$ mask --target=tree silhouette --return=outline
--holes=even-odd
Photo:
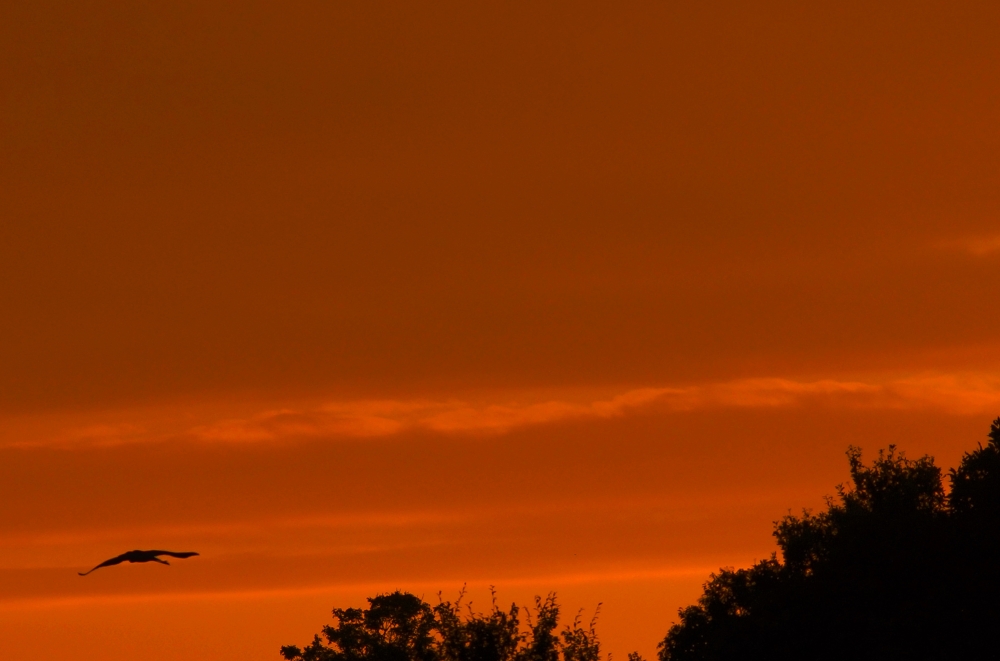
[[[289,661],[597,661],[601,659],[600,646],[595,629],[597,612],[587,628],[583,626],[579,616],[557,634],[560,611],[554,593],[545,598],[535,597],[534,616],[530,609],[523,609],[529,626],[522,632],[520,620],[522,609],[515,604],[505,611],[498,607],[494,593],[490,610],[485,613],[474,612],[469,604],[462,610],[463,592],[455,602],[441,600],[433,607],[414,595],[398,591],[368,599],[369,609],[333,609],[334,623],[325,627],[305,649],[289,645],[281,648],[281,655]],[[630,661],[642,661],[638,655],[630,655]]]
[[[911,461],[891,446],[866,467],[857,448],[848,449],[851,485],[838,487],[825,512],[788,516],[776,523],[774,533],[781,552],[744,570],[724,569],[712,575],[697,603],[679,611],[680,621],[671,628],[659,647],[659,661],[692,661],[814,659],[971,659],[1000,657],[996,634],[1000,627],[1000,417],[992,425],[987,446],[965,454],[958,469],[950,471],[951,491],[946,495],[940,470],[929,456]]]
[[[1000,658],[1000,469],[1000,417],[992,423],[987,444],[963,455],[959,467],[948,472],[950,488],[946,491],[942,472],[928,455],[912,461],[893,446],[879,452],[870,465],[864,464],[860,448],[848,448],[850,483],[839,486],[823,512],[787,516],[775,523],[774,534],[780,551],[746,569],[725,568],[710,577],[698,602],[679,611],[679,622],[672,626],[659,646],[659,661],[830,661],[981,659]],[[304,649],[289,645],[280,649],[286,661],[601,661],[600,645],[595,631],[596,617],[584,627],[579,616],[557,633],[560,611],[554,595],[535,599],[534,609],[499,609],[495,595],[486,614],[462,606],[464,591],[455,602],[441,600],[433,607],[412,594],[397,592],[370,598],[368,609],[333,609],[333,622]],[[630,653],[627,661],[644,661],[637,653]]]

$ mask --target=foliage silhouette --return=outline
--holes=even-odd
[[[680,621],[671,628],[659,647],[659,661],[700,661],[814,659],[971,659],[1000,658],[1000,522],[1000,417],[991,426],[988,445],[964,455],[959,467],[950,471],[951,490],[946,495],[941,472],[930,456],[911,461],[893,447],[880,452],[870,467],[863,464],[859,448],[848,449],[851,485],[838,487],[825,512],[788,516],[775,524],[774,534],[781,552],[746,569],[724,569],[710,577],[697,604],[679,610]]]
[[[600,645],[595,630],[597,612],[587,627],[582,626],[579,615],[557,635],[560,611],[554,593],[545,598],[535,597],[534,617],[529,609],[524,609],[528,627],[522,632],[520,617],[522,609],[515,604],[505,611],[499,608],[494,593],[490,610],[484,614],[473,611],[470,604],[462,609],[463,592],[455,602],[441,600],[433,607],[414,595],[398,591],[368,599],[369,609],[333,609],[334,624],[325,627],[305,649],[289,645],[281,648],[281,655],[289,661],[601,661]],[[630,655],[630,661],[643,661],[638,655]]]
[[[679,611],[679,619],[659,645],[659,661],[768,661],[1000,659],[1000,458],[1000,417],[991,424],[988,444],[964,455],[957,469],[949,470],[950,489],[946,491],[942,472],[928,455],[912,461],[891,445],[866,466],[859,448],[847,450],[851,483],[839,486],[823,512],[787,516],[775,523],[774,533],[780,552],[745,569],[723,569],[710,577],[698,602]],[[495,596],[486,614],[462,606],[464,591],[454,603],[442,600],[434,607],[412,594],[397,592],[370,598],[368,609],[333,609],[334,624],[324,628],[305,649],[286,645],[280,652],[287,661],[601,661],[595,618],[585,628],[578,617],[557,634],[560,610],[554,595],[535,599],[534,609],[523,609],[527,627],[521,628],[522,609],[514,604],[506,611],[499,608]],[[627,661],[644,661],[637,653],[630,653]]]

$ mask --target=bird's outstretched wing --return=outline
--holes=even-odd
[[[103,567],[116,565],[121,563],[127,560],[128,553],[123,554],[107,560],[97,565],[87,572],[83,573],[77,573],[81,576],[85,576],[99,568]]]
[[[199,553],[195,552],[175,552],[160,550],[152,550],[147,552],[149,554],[153,556],[157,556],[166,555],[171,557],[180,558],[187,558],[200,555]]]

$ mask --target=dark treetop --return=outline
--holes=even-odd
[[[579,616],[557,633],[559,609],[553,594],[544,599],[536,597],[534,609],[522,609],[513,603],[508,611],[500,609],[494,597],[490,610],[485,613],[474,612],[470,604],[462,608],[462,596],[454,603],[440,600],[434,607],[412,594],[397,592],[370,598],[368,609],[333,609],[334,624],[323,628],[322,639],[318,634],[304,650],[292,645],[283,647],[280,654],[289,661],[600,661],[600,644],[595,633],[596,613],[588,626],[582,626]],[[641,661],[637,655],[631,654],[628,661]],[[526,628],[521,625],[522,614],[527,622]]]
[[[964,455],[958,468],[948,472],[948,484],[930,456],[911,460],[891,446],[866,466],[857,447],[848,449],[851,483],[839,486],[823,512],[788,516],[776,523],[774,533],[781,552],[744,570],[724,569],[710,577],[697,604],[679,610],[679,619],[659,645],[659,661],[894,661],[1000,659],[1000,463],[1000,417],[991,426],[988,444]],[[557,635],[558,608],[553,597],[536,599],[534,619],[526,609],[527,629],[520,628],[521,609],[500,610],[494,602],[489,613],[462,612],[458,603],[442,602],[433,607],[411,594],[398,592],[371,598],[367,609],[333,609],[334,623],[304,649],[288,645],[280,651],[287,661],[600,661],[600,650],[593,625],[584,629],[577,620]],[[628,661],[642,661],[634,653]]]
[[[879,454],[871,466],[863,465],[859,448],[849,449],[851,485],[839,487],[823,513],[788,516],[776,523],[774,533],[781,553],[743,570],[724,569],[710,578],[698,603],[680,610],[680,621],[671,628],[659,648],[660,661],[796,660],[973,659],[1000,658],[1000,475],[1000,417],[992,425],[987,446],[965,454],[958,468],[949,471],[950,490],[946,491],[941,472],[930,456],[911,461],[893,447]]]

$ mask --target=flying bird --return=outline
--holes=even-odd
[[[169,562],[158,557],[164,555],[177,558],[186,558],[199,555],[197,552],[175,552],[160,550],[133,550],[107,560],[99,564],[87,572],[78,574],[81,576],[85,576],[97,569],[103,567],[116,565],[126,561],[131,563],[156,562],[163,564],[169,565]]]

